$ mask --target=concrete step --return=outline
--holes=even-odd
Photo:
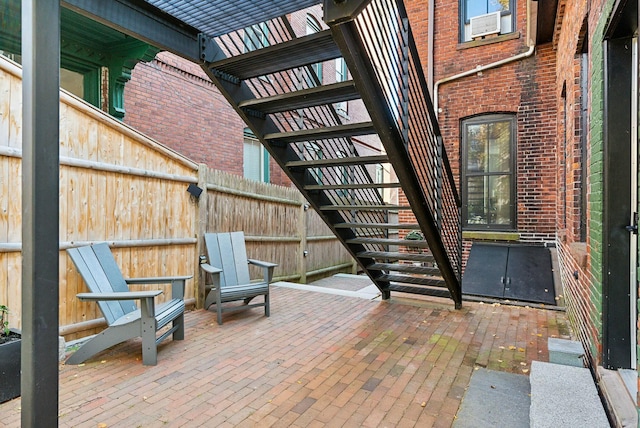
[[[530,425],[533,428],[575,427],[608,428],[610,425],[599,396],[589,369],[585,368],[537,361],[533,361],[530,374],[531,392]]]

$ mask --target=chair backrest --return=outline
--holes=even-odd
[[[121,292],[129,291],[128,286],[106,242],[92,245],[68,249],[68,253],[88,288],[90,292],[98,293]],[[97,302],[104,317],[109,325],[124,315],[137,309],[135,301],[131,300],[124,300],[122,301],[99,301]]]
[[[249,284],[250,280],[247,256],[243,231],[238,232],[220,233],[205,233],[205,240],[208,256],[209,264],[215,267],[222,269],[220,276],[220,287]]]

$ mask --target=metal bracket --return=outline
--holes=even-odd
[[[370,0],[324,0],[324,20],[328,25],[351,21],[357,17],[362,10],[372,1]]]
[[[218,55],[220,51],[213,37],[207,35],[203,33],[199,33],[198,38],[200,58],[202,62],[212,62],[216,60]]]

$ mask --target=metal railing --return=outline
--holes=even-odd
[[[417,50],[409,25],[407,13],[402,0],[372,0],[354,20],[362,44],[372,64],[378,83],[382,89],[387,107],[400,134],[423,193],[424,199],[438,229],[449,260],[459,280],[461,275],[461,224],[460,213],[461,203],[441,135],[435,112]]]

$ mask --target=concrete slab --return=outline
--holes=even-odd
[[[577,427],[606,428],[610,426],[590,372],[587,368],[583,368],[537,361],[533,361],[530,374],[531,392],[530,427],[536,428]]]
[[[530,390],[530,384],[527,376],[510,373],[489,370],[481,368],[473,372],[469,385],[453,425],[456,428],[478,428],[487,427],[529,428]]]

